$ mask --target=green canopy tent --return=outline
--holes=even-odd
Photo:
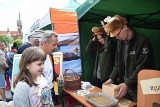
[[[84,80],[88,81],[93,82],[93,75],[92,77],[93,71],[94,61],[95,59],[89,54],[85,51],[86,46],[88,42],[92,37],[93,33],[92,35],[91,28],[94,26],[101,26],[100,21],[107,17],[107,16],[120,15],[127,18],[129,22],[129,25],[132,25],[137,30],[148,37],[149,38],[151,42],[153,47],[155,64],[155,69],[160,69],[160,50],[159,52],[160,42],[159,43],[160,37],[160,0],[88,0],[82,4],[77,10],[78,18],[78,22],[80,37],[81,50],[81,54],[83,58],[82,61],[82,65],[84,77]]]

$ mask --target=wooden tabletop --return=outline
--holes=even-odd
[[[86,107],[96,107],[90,103],[86,100],[84,96],[79,96],[74,93],[75,90],[68,90],[64,89],[62,90],[70,95],[82,104]],[[95,86],[94,87],[94,88],[90,90],[91,94],[93,92],[102,92],[102,89]],[[131,102],[130,107],[136,107],[136,103],[132,103]]]
[[[79,96],[74,93],[74,90],[69,90],[63,89],[63,90],[74,98],[85,106],[88,107],[94,107],[94,105],[93,105],[86,100],[84,96]],[[100,88],[96,87],[91,90],[89,91],[92,92],[102,92],[102,90]]]

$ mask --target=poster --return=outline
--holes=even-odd
[[[12,73],[12,77],[11,84],[12,82],[11,87],[11,91],[13,91],[14,93],[13,83],[17,76],[19,71],[19,64],[22,54],[16,54],[14,55],[13,64]]]
[[[59,34],[58,37],[58,42],[59,48],[55,51],[60,52],[64,53],[63,54],[63,60],[62,75],[66,69],[71,69],[77,73],[77,75],[82,75],[81,64],[80,48],[79,39],[79,34],[77,33],[70,33],[66,34]],[[71,71],[67,71],[68,76],[69,75],[73,75],[73,72]]]
[[[63,57],[63,53],[61,52],[53,52],[54,63],[54,67],[57,74],[58,72],[58,75],[62,75],[62,69]]]

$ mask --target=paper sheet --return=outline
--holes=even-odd
[[[160,78],[155,78],[151,79],[141,80],[140,82],[143,94],[145,95],[148,94],[160,94]]]

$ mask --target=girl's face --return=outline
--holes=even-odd
[[[104,42],[105,42],[103,37],[101,35],[97,35],[97,37],[98,41],[102,44],[104,44]]]
[[[36,61],[34,62],[33,62],[27,65],[27,68],[31,74],[34,80],[36,80],[37,76],[41,76],[42,74],[42,72],[44,68],[44,61]]]

